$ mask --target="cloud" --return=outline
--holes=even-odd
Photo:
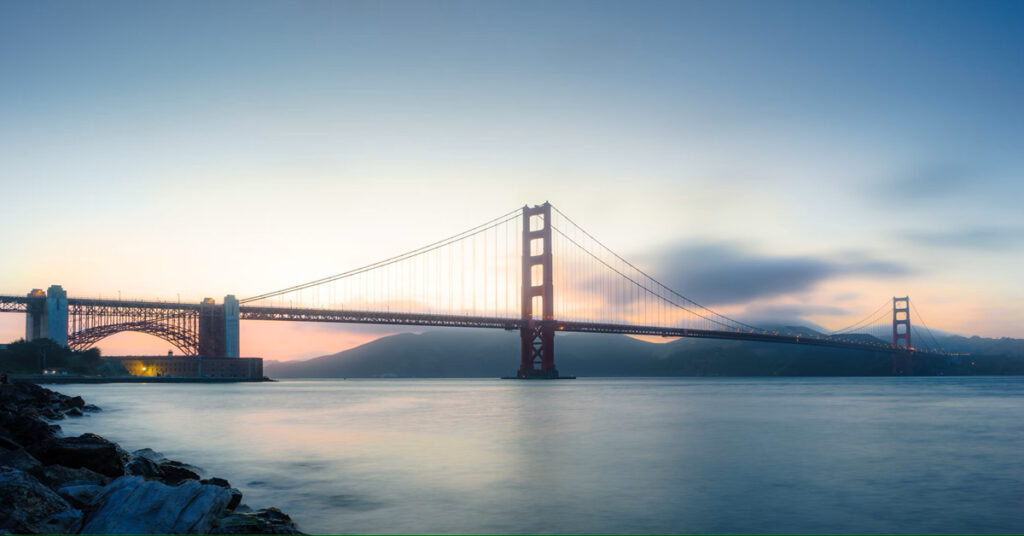
[[[960,229],[949,231],[915,231],[904,233],[904,239],[913,243],[936,247],[944,247],[970,249],[992,249],[1001,250],[1011,246],[1024,244],[1024,229],[988,227],[977,227],[966,229]]]
[[[414,328],[406,326],[382,324],[342,323],[320,322],[287,322],[291,332],[298,334],[343,333],[354,333],[384,336],[403,331],[422,331],[422,328]],[[246,320],[246,322],[258,322],[265,327],[283,323],[279,321],[256,321]]]
[[[777,321],[784,318],[797,319],[809,316],[842,316],[852,314],[849,310],[841,307],[822,305],[800,304],[769,304],[765,305],[755,305],[747,308],[737,316],[750,319],[770,319]]]
[[[958,213],[963,214],[966,206],[976,210],[991,211],[994,205],[1003,206],[1006,201],[1013,201],[1024,192],[1024,184],[1019,179],[1019,170],[1015,168],[1006,168],[998,164],[973,162],[969,164],[937,160],[929,163],[922,163],[884,175],[873,181],[867,181],[861,192],[862,196],[872,204],[883,203],[908,209],[914,209],[927,212],[935,209],[934,203],[956,206]]]
[[[904,201],[908,196],[920,199],[930,199],[943,197],[959,193],[965,187],[978,179],[978,174],[970,171],[962,166],[951,164],[934,164],[922,167],[897,178],[884,186],[891,189],[895,197]]]
[[[823,281],[839,277],[852,275],[893,277],[907,275],[912,271],[902,264],[867,258],[862,254],[849,254],[839,261],[808,256],[773,256],[763,255],[734,244],[722,243],[704,243],[704,244],[676,246],[665,251],[654,261],[656,276],[665,284],[692,299],[706,305],[737,304],[807,291]]]

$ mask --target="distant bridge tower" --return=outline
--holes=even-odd
[[[554,342],[555,322],[554,318],[551,207],[547,202],[542,205],[532,207],[524,206],[523,211],[521,304],[523,325],[521,329],[521,362],[518,374],[519,378],[558,378],[554,360]]]
[[[897,346],[901,346],[912,349],[909,310],[909,297],[893,297],[893,345]]]
[[[912,349],[911,336],[910,305],[909,296],[901,297],[893,297],[893,346]],[[893,375],[912,374],[912,359],[910,354],[905,354],[899,355],[894,353],[893,358]]]

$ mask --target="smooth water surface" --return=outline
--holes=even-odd
[[[204,468],[208,475],[225,477],[244,492],[244,502],[253,507],[277,505],[309,532],[401,533],[418,532],[520,533],[683,532],[819,532],[953,533],[1024,532],[1024,378],[958,377],[954,378],[673,379],[585,379],[550,382],[483,380],[378,380],[288,381],[254,384],[120,384],[51,386],[105,409],[86,418],[61,420],[66,435],[96,432],[132,450],[147,447]]]

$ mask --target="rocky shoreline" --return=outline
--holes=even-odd
[[[201,478],[202,469],[167,458],[148,448],[129,453],[115,443],[90,432],[76,437],[63,437],[55,420],[78,417],[101,408],[86,403],[81,397],[70,397],[33,384],[0,385],[0,533],[55,534],[301,534],[288,516],[274,507],[253,510],[241,503],[242,493],[221,477]]]

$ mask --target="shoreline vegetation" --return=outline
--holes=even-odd
[[[207,358],[206,362],[215,361],[214,371],[203,374],[201,367],[189,373],[188,367],[164,367],[160,362],[188,363],[197,361],[194,356],[169,357],[165,356],[103,356],[97,347],[86,350],[73,350],[50,339],[45,338],[29,341],[22,339],[6,344],[0,344],[0,373],[8,375],[12,381],[27,383],[221,383],[274,381],[262,374],[262,363],[258,364],[256,371],[244,362],[241,368],[233,366],[240,362],[263,361],[258,358]],[[134,366],[126,362],[142,362],[142,371],[146,372],[146,366],[153,366],[149,373],[140,374]],[[225,361],[232,364],[231,370],[224,371]],[[133,367],[134,372],[125,367]]]
[[[86,413],[102,411],[79,397],[70,397],[31,383],[0,384],[0,533],[41,534],[302,534],[287,514],[272,506],[255,510],[242,503],[242,493],[221,477],[202,477],[203,469],[168,458],[149,448],[128,452],[115,443],[95,434],[86,433],[76,437],[64,437],[55,421],[67,418],[82,418]]]
[[[63,375],[32,374],[34,375],[11,375],[9,380],[13,383],[46,384],[87,384],[110,383],[242,383],[265,382],[276,382],[276,380],[266,377],[256,379],[229,377],[160,376],[134,376],[130,375],[116,376]]]
[[[23,339],[0,345],[0,370],[12,375],[23,376],[44,375],[44,371],[58,369],[68,374],[80,376],[127,376],[129,373],[120,362],[102,356],[98,348],[78,351],[60,345],[51,339],[44,338],[28,341]]]

